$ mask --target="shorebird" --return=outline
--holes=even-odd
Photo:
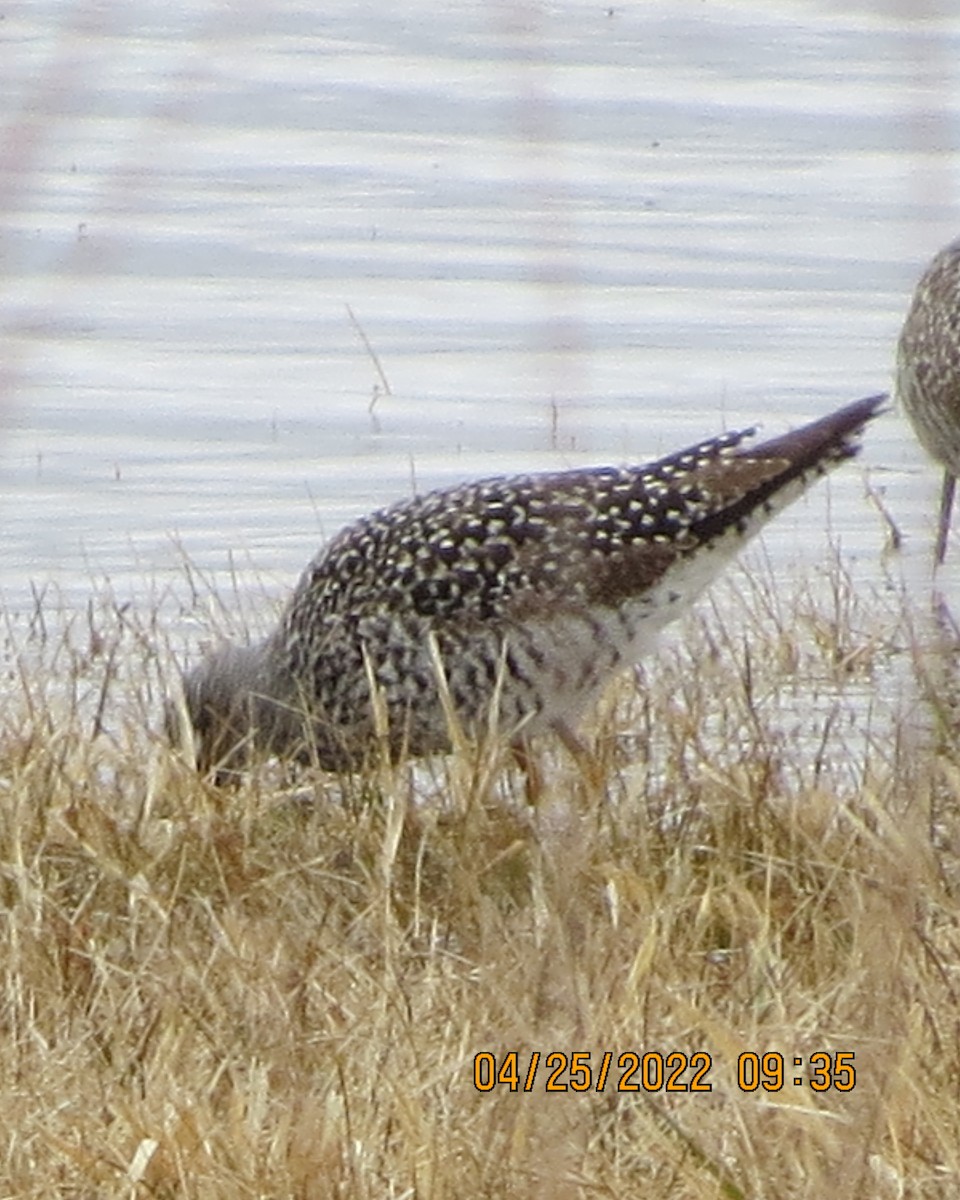
[[[887,397],[874,395],[750,449],[743,444],[756,430],[725,433],[646,465],[584,469],[484,479],[410,498],[345,527],[307,567],[272,633],[259,645],[222,647],[183,679],[183,704],[168,704],[167,725],[173,737],[192,742],[198,768],[223,780],[248,765],[252,755],[298,758],[335,772],[357,769],[379,754],[420,756],[450,750],[453,727],[478,736],[491,727],[522,749],[530,736],[553,730],[574,749],[577,722],[613,674],[640,659],[664,625],[681,615],[743,545],[771,518],[832,468],[858,453],[860,432]]]
[[[940,251],[931,262],[918,283],[898,341],[895,391],[922,446],[944,469],[935,554],[936,565],[942,564],[945,556],[957,476],[960,472],[960,238]]]

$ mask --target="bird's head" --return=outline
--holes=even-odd
[[[184,751],[203,775],[214,772],[220,782],[244,768],[250,761],[252,746],[258,735],[259,689],[262,685],[262,648],[224,644],[183,677],[181,695],[166,701],[164,712],[165,732],[171,744]]]

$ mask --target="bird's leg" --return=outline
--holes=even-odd
[[[591,793],[602,792],[604,779],[602,766],[593,750],[569,725],[562,721],[557,721],[552,727],[576,764]]]
[[[537,757],[531,748],[529,741],[522,737],[517,737],[510,744],[510,749],[514,762],[522,773],[524,786],[524,798],[527,804],[533,808],[537,807],[543,795],[543,774]]]
[[[949,471],[944,471],[943,488],[942,488],[935,562],[938,567],[943,563],[945,556],[956,482],[956,477]]]
[[[551,727],[575,763],[582,777],[592,793],[602,789],[603,775],[601,766],[591,748],[564,722],[558,721]],[[544,795],[544,778],[539,759],[527,739],[519,736],[511,742],[511,752],[515,763],[524,775],[524,796],[529,806],[537,808]]]

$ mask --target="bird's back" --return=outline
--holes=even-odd
[[[346,528],[306,569],[271,643],[304,701],[347,742],[369,740],[372,727],[371,680],[375,680],[392,738],[415,754],[440,749],[447,744],[449,712],[438,700],[438,669],[458,718],[470,727],[485,720],[494,702],[502,729],[531,732],[573,723],[616,668],[639,659],[661,627],[685,610],[746,540],[825,471],[856,452],[857,435],[883,398],[872,397],[768,443],[745,449],[751,430],[725,434],[641,467],[591,469],[488,479],[406,500]]]

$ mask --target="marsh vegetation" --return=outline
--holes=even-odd
[[[589,730],[597,768],[587,773],[558,746],[541,746],[542,796],[529,807],[522,773],[503,745],[472,746],[421,765],[384,763],[362,778],[286,772],[269,763],[229,792],[198,779],[153,730],[175,666],[156,613],[124,607],[102,587],[86,612],[54,619],[44,609],[6,623],[0,766],[0,1170],[6,1194],[22,1197],[589,1197],[951,1196],[960,1178],[958,921],[960,917],[960,764],[952,731],[951,661],[932,624],[894,588],[860,593],[836,561],[821,578],[785,597],[756,555],[667,637],[661,654],[613,686]],[[817,1071],[816,1052],[829,1055],[830,1086]]]

